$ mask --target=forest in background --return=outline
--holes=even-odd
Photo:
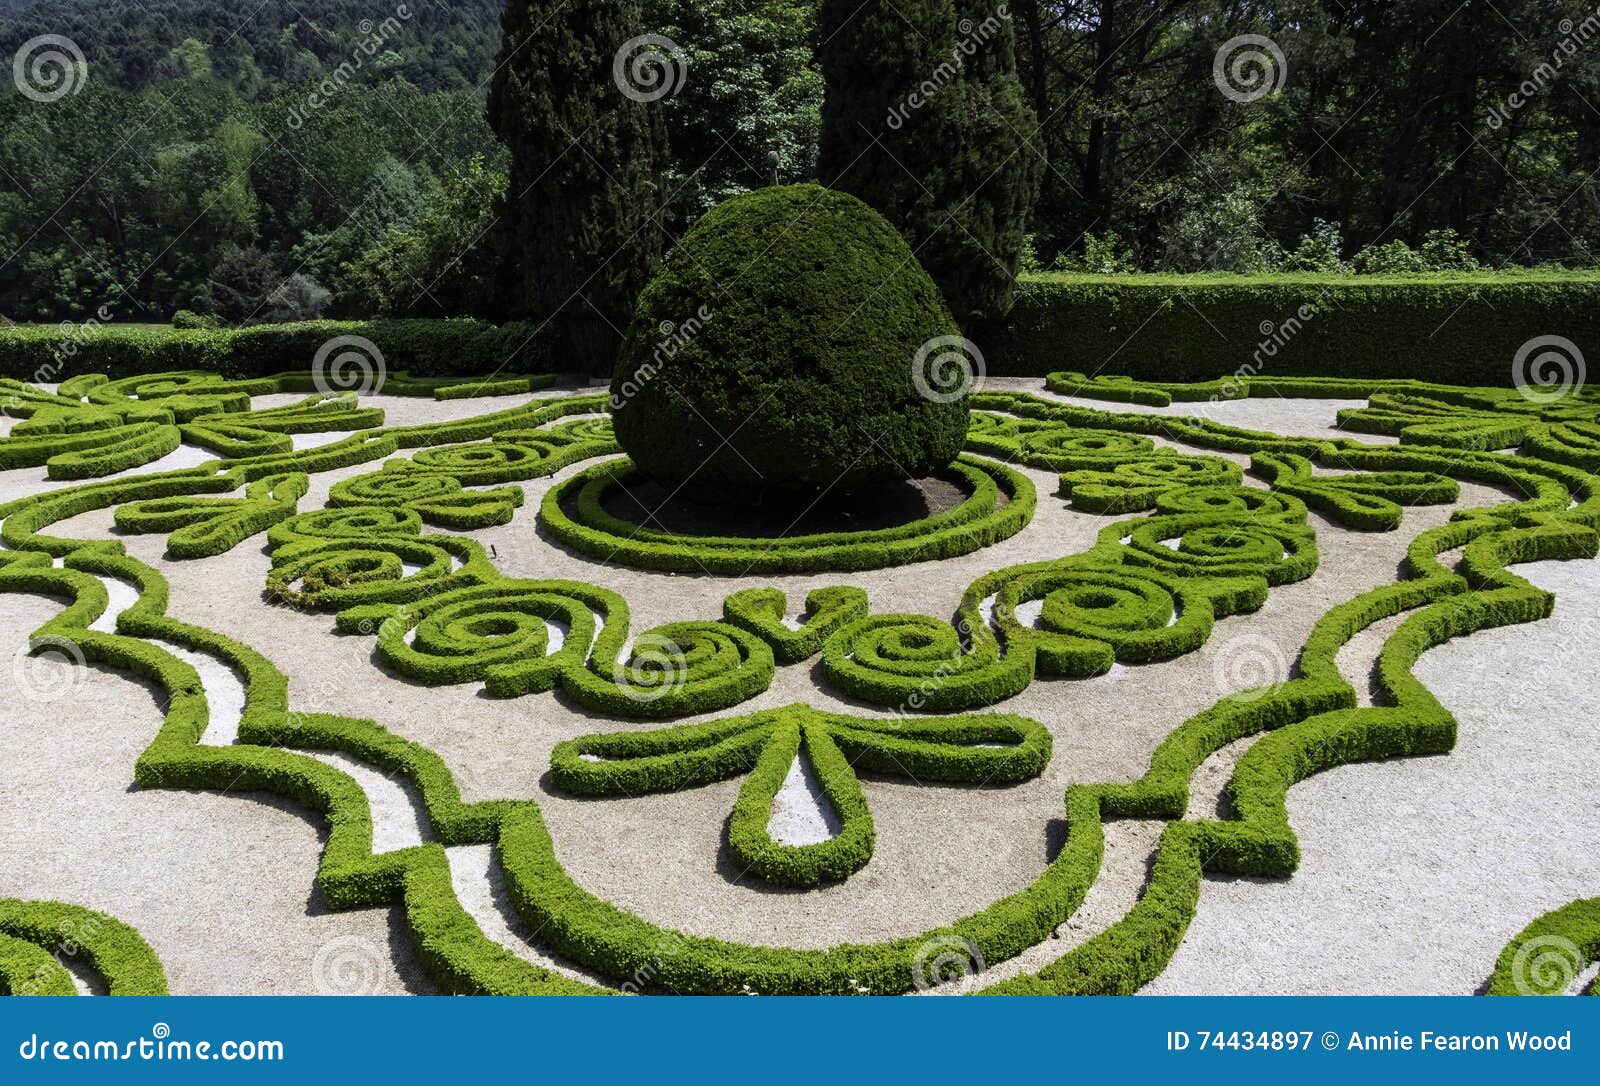
[[[1572,0],[1405,0],[1253,2],[1218,0],[1010,0],[1024,87],[1040,122],[1045,184],[1031,221],[1031,266],[1093,271],[1406,271],[1552,263],[1592,269],[1600,233],[1600,14]],[[499,0],[410,0],[403,6],[347,0],[267,0],[229,6],[201,0],[0,1],[0,59],[44,33],[70,38],[87,62],[73,93],[37,102],[5,80],[0,100],[0,317],[21,322],[88,318],[162,322],[182,308],[234,323],[319,315],[450,315],[474,312],[487,268],[479,250],[505,182],[505,160],[485,121],[483,100],[499,40]],[[816,6],[809,0],[648,0],[641,32],[665,35],[684,53],[683,87],[660,103],[669,131],[672,232],[723,198],[770,181],[769,152],[784,182],[813,176],[822,85],[813,56]],[[1268,38],[1262,96],[1224,94],[1217,61],[1244,34]]]

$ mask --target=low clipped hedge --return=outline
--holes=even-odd
[[[1215,275],[1086,276],[1063,274],[1023,276],[1013,309],[1003,325],[977,335],[992,375],[1037,376],[1063,370],[1119,374],[1160,381],[1205,381],[1249,367],[1271,376],[1406,378],[1508,387],[1517,351],[1532,338],[1556,334],[1572,341],[1589,357],[1600,357],[1600,274],[1525,272],[1417,276]],[[1303,305],[1315,312],[1304,320]]]

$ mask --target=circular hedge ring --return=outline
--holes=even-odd
[[[964,456],[936,475],[970,490],[971,495],[954,508],[892,528],[775,538],[698,536],[651,529],[614,516],[603,507],[608,494],[635,479],[638,470],[628,459],[612,460],[590,467],[548,491],[541,504],[540,523],[553,538],[585,556],[644,570],[734,575],[870,570],[965,555],[1016,534],[1031,520],[1037,501],[1035,488],[1025,476],[1003,465]]]

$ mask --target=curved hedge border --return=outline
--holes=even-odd
[[[100,373],[81,374],[62,383],[57,395],[11,380],[0,380],[0,411],[23,420],[0,440],[0,470],[44,465],[51,480],[76,480],[100,477],[147,465],[188,442],[226,458],[247,459],[294,452],[292,434],[369,430],[383,425],[383,410],[360,407],[355,392],[322,393],[309,374],[283,374],[251,380],[231,380],[207,369],[136,374],[115,381]],[[382,390],[397,395],[433,395],[443,399],[526,392],[555,383],[552,375],[473,383],[419,382],[400,374],[389,377]],[[316,391],[298,404],[251,411],[250,397],[293,391]]]
[[[224,637],[165,618],[166,584],[154,571],[123,556],[118,542],[53,539],[39,533],[65,516],[130,500],[228,491],[288,468],[283,455],[224,463],[217,468],[91,485],[0,505],[0,538],[31,553],[0,553],[0,591],[44,592],[74,601],[38,633],[70,639],[92,660],[143,674],[165,688],[169,709],[161,732],[135,768],[144,786],[268,789],[329,813],[332,830],[319,879],[337,909],[399,900],[425,966],[450,991],[562,991],[591,989],[531,965],[486,940],[456,902],[436,843],[373,857],[366,799],[349,775],[269,743],[343,750],[407,778],[423,795],[431,833],[442,843],[495,839],[514,903],[548,948],[609,977],[640,978],[665,991],[898,992],[917,984],[927,947],[954,938],[995,964],[1038,942],[1075,910],[1099,869],[1102,817],[1168,819],[1151,881],[1132,914],[1036,975],[999,986],[999,991],[1110,992],[1133,990],[1158,972],[1182,937],[1207,869],[1282,876],[1299,861],[1284,802],[1287,787],[1320,769],[1354,760],[1448,750],[1455,724],[1409,672],[1420,652],[1453,636],[1548,614],[1552,599],[1505,570],[1513,562],[1595,555],[1600,514],[1597,480],[1578,468],[1533,458],[1416,447],[1370,449],[1345,440],[1258,439],[1249,432],[1202,422],[1134,419],[1016,397],[1002,409],[1057,422],[1077,411],[1116,432],[1161,433],[1212,448],[1295,453],[1343,470],[1430,472],[1510,487],[1527,498],[1458,514],[1453,523],[1420,535],[1410,548],[1404,579],[1334,608],[1318,625],[1302,656],[1299,676],[1278,688],[1226,699],[1179,728],[1156,752],[1148,775],[1133,785],[1074,786],[1067,793],[1068,843],[1036,883],[944,928],[894,942],[816,950],[742,946],[665,931],[587,894],[564,873],[532,802],[462,804],[443,762],[366,720],[287,713],[287,682],[265,659]],[[1155,548],[1222,512],[1263,509],[1280,554],[1260,579],[1279,584],[1306,568],[1307,550],[1285,545],[1305,507],[1294,498],[1233,487],[1162,494],[1156,526],[1139,537],[1111,524],[1090,556],[1124,548],[1122,563],[1165,574]],[[207,706],[194,670],[159,648],[163,640],[215,655],[247,678],[248,699],[238,746],[203,746]],[[1239,818],[1181,823],[1193,768],[1229,741],[1270,731],[1241,761],[1230,786]],[[1415,610],[1384,646],[1377,671],[1383,705],[1362,710],[1334,665],[1338,647],[1371,622]],[[295,456],[308,471],[348,459],[359,463],[427,442],[437,428],[398,429]],[[115,576],[139,587],[139,602],[119,616],[115,636],[87,629],[107,604],[101,576]],[[1207,576],[1237,576],[1241,557],[1200,537]],[[970,587],[961,612],[982,620],[982,605],[999,587],[992,574]],[[505,427],[499,418],[456,428],[474,441]],[[1436,556],[1461,548],[1458,573]],[[65,556],[65,570],[49,566],[52,554]]]
[[[563,741],[551,751],[551,781],[562,790],[589,796],[626,796],[678,790],[747,774],[728,825],[728,844],[736,863],[772,884],[803,887],[848,877],[871,860],[875,839],[873,819],[855,771],[859,769],[907,779],[985,784],[1013,783],[1039,776],[1048,763],[1052,747],[1050,732],[1037,722],[1012,715],[967,716],[903,722],[824,713],[800,704],[746,716],[656,731],[600,734]],[[768,831],[774,800],[796,760],[803,757],[814,772],[842,829],[825,842],[795,846],[778,843]]]
[[[60,963],[60,957],[75,957],[81,953],[106,982],[108,994],[118,996],[167,995],[166,975],[155,953],[133,928],[104,913],[64,903],[0,898],[0,994],[23,995],[77,995],[76,987],[69,972]]]
[[[894,528],[758,540],[747,538],[680,535],[637,525],[612,516],[603,507],[603,497],[613,487],[625,485],[635,470],[630,460],[614,460],[586,469],[547,492],[540,509],[540,525],[553,539],[584,555],[638,569],[740,576],[744,575],[869,570],[965,555],[1014,535],[1031,520],[1038,497],[1028,478],[1005,466],[964,456],[949,467],[943,476],[972,490],[971,496],[955,508]]]
[[[1600,959],[1600,898],[1577,901],[1539,917],[1513,939],[1500,954],[1486,990],[1487,995],[1563,995],[1588,965]],[[1589,985],[1587,995],[1600,995],[1600,977]]]

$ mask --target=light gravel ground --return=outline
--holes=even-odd
[[[1302,869],[1288,881],[1206,880],[1195,922],[1167,971],[1145,990],[1157,994],[1471,994],[1485,982],[1501,948],[1535,916],[1600,890],[1600,693],[1591,680],[1600,661],[1600,623],[1592,604],[1600,590],[1600,563],[1554,562],[1517,567],[1532,582],[1558,594],[1557,613],[1551,621],[1482,632],[1425,654],[1416,673],[1460,722],[1459,747],[1447,756],[1341,767],[1301,783],[1289,793],[1289,811],[1304,853]]]
[[[1040,780],[1003,788],[951,787],[872,777],[862,782],[877,823],[877,856],[848,882],[811,892],[775,891],[734,868],[722,840],[740,780],[640,799],[582,800],[552,791],[545,776],[552,745],[579,733],[658,726],[598,719],[548,694],[502,702],[484,697],[476,684],[428,689],[385,674],[372,659],[372,638],[333,634],[332,617],[267,605],[259,596],[269,566],[262,538],[203,562],[166,562],[162,536],[122,536],[129,552],[172,580],[171,614],[236,638],[268,654],[291,678],[292,708],[370,717],[440,753],[470,799],[529,796],[539,799],[561,858],[581,886],[656,923],[733,940],[810,947],[911,935],[977,910],[1032,881],[1063,843],[1063,789],[1073,782],[1137,779],[1155,746],[1179,723],[1243,684],[1282,678],[1315,620],[1331,605],[1394,579],[1408,539],[1448,518],[1448,508],[1409,510],[1403,530],[1383,536],[1348,532],[1315,515],[1323,566],[1308,582],[1276,589],[1261,613],[1224,620],[1205,648],[1180,660],[1085,681],[1042,680],[1001,708],[1040,719],[1055,736],[1055,757]],[[161,721],[149,692],[111,673],[93,672],[60,702],[0,702],[0,824],[25,830],[0,836],[0,894],[58,898],[103,908],[140,928],[168,964],[175,990],[231,992],[428,989],[384,909],[330,916],[311,887],[323,838],[302,811],[271,798],[129,790],[132,763]],[[1445,702],[1463,718],[1463,751],[1446,759],[1336,771],[1290,794],[1307,857],[1305,872],[1288,883],[1236,887],[1208,882],[1199,918],[1160,990],[1221,991],[1242,983],[1242,965],[1305,930],[1321,951],[1296,950],[1261,990],[1330,990],[1378,975],[1394,955],[1356,925],[1373,917],[1366,907],[1340,911],[1337,888],[1286,899],[1319,876],[1369,881],[1398,903],[1428,902],[1438,862],[1385,863],[1381,878],[1339,848],[1376,847],[1387,839],[1361,820],[1396,824],[1397,808],[1453,784],[1471,732],[1503,732],[1508,717],[1503,691],[1467,689]],[[912,610],[949,618],[965,585],[990,569],[1084,551],[1109,519],[1077,513],[1054,496],[1054,475],[1028,470],[1041,495],[1035,523],[1014,539],[942,564],[853,575],[729,578],[640,573],[569,555],[536,534],[534,510],[552,480],[524,485],[528,500],[511,525],[476,533],[508,576],[581,579],[622,592],[634,610],[635,632],[671,620],[719,617],[722,597],[745,586],[779,585],[797,612],[808,589],[842,582],[868,588],[875,611]],[[1109,826],[1105,875],[1057,937],[992,971],[996,978],[1038,968],[1116,920],[1136,900],[1160,826],[1127,822]],[[1511,929],[1462,954],[1481,975],[1507,937],[1544,908],[1600,890],[1598,873],[1562,853],[1563,880],[1517,877],[1514,864],[1463,862]],[[486,849],[450,848],[453,875],[490,938],[521,942]],[[1327,434],[1340,401],[1253,400],[1217,405],[1217,420],[1278,432]],[[410,788],[366,769],[382,850],[425,839]],[[1539,649],[1494,650],[1487,640],[1545,627],[1522,627],[1440,649],[1424,665],[1461,652],[1453,666],[1422,675],[1435,689],[1486,678],[1482,661],[1537,660]],[[773,688],[735,713],[803,701],[828,709],[879,714],[821,691],[813,663],[781,668]],[[0,651],[8,660],[59,604],[37,597],[0,596]],[[1489,758],[1501,778],[1558,770],[1573,740],[1545,736]],[[1508,844],[1463,821],[1443,830],[1435,810],[1392,836],[1397,847],[1419,842],[1418,824],[1443,834],[1442,855]],[[521,400],[386,403],[392,424],[477,415]],[[1441,779],[1419,788],[1361,790],[1356,803],[1317,790],[1427,764]],[[774,831],[817,834],[821,817],[802,777],[785,790]],[[110,510],[55,525],[52,535],[108,537]],[[302,509],[320,508],[332,483],[377,469],[375,464],[315,476]],[[1547,834],[1562,837],[1569,815],[1506,803]],[[1397,941],[1447,930],[1420,914],[1391,926]],[[1214,808],[1231,752],[1223,752],[1196,797]],[[43,471],[0,473],[0,501],[25,491]],[[1527,908],[1497,885],[1504,870],[1547,904]],[[1546,683],[1550,698],[1571,698],[1577,684],[1563,672]],[[1594,581],[1561,589],[1570,609],[1593,597]],[[1466,505],[1505,500],[1490,488],[1463,487]],[[1472,990],[1441,973],[1437,989],[1422,975],[1415,990]],[[1476,797],[1471,815],[1503,814],[1499,799]],[[1568,782],[1573,796],[1596,778],[1590,763]],[[201,676],[220,696],[229,678]],[[1592,674],[1593,655],[1568,670]],[[299,398],[261,398],[258,407]],[[1331,945],[1349,952],[1326,962]]]

